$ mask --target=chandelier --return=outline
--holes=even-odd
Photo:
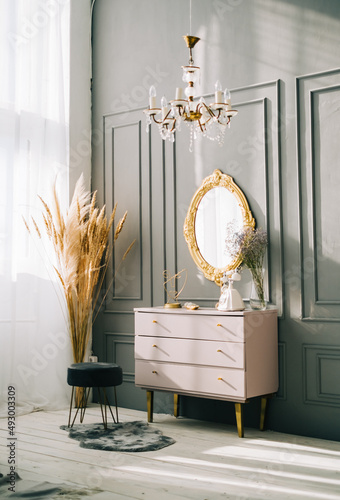
[[[190,130],[190,140],[189,149],[192,153],[193,147],[193,140],[200,136],[206,137],[222,146],[226,129],[230,127],[230,121],[232,117],[236,115],[238,111],[232,109],[230,92],[227,88],[222,93],[222,86],[219,80],[215,85],[214,102],[208,105],[202,96],[197,101],[195,84],[199,83],[200,73],[200,68],[194,65],[192,50],[200,39],[194,36],[188,35],[183,37],[189,50],[189,64],[186,66],[182,66],[183,72],[182,80],[188,85],[184,91],[184,97],[182,88],[176,88],[176,97],[168,103],[164,95],[161,100],[161,106],[159,109],[156,104],[156,88],[152,85],[149,91],[149,108],[144,110],[146,117],[146,131],[149,132],[149,127],[152,122],[158,125],[160,135],[163,140],[175,141],[175,132],[180,131],[182,122],[189,126]]]

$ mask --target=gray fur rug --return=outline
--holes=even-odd
[[[90,424],[78,424],[69,429],[65,424],[59,428],[69,431],[69,437],[76,440],[80,441],[80,447],[94,449],[110,451],[131,452],[137,452],[152,451],[160,449],[175,443],[174,439],[163,435],[161,431],[141,421],[128,422],[115,424],[110,422],[107,429],[105,430],[102,423]]]

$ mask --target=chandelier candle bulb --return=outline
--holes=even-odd
[[[161,100],[162,114],[162,119],[164,120],[168,112],[167,100],[166,99],[164,95]]]
[[[229,90],[227,89],[225,89],[224,94],[224,100],[226,105],[227,103],[227,110],[231,110],[231,95]]]
[[[183,98],[183,89],[181,88],[176,88],[176,100],[182,100]]]
[[[162,119],[164,120],[168,113],[168,107],[166,106],[165,105],[162,109]]]
[[[217,80],[215,84],[215,102],[217,103],[221,103],[222,101],[222,86],[219,80]]]
[[[149,105],[150,109],[155,109],[156,107],[156,90],[154,86],[152,85],[149,90]]]

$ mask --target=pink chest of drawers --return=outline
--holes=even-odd
[[[276,308],[262,311],[223,312],[208,308],[191,311],[180,309],[172,310],[161,308],[135,308],[135,384],[148,390],[148,420],[152,421],[153,390],[168,391],[175,393],[175,416],[177,413],[178,395],[189,395],[236,402],[236,413],[239,435],[243,435],[242,411],[244,403],[250,398],[260,396],[265,397],[276,392],[278,387],[277,316]],[[265,410],[266,398],[262,405]],[[261,413],[261,421],[265,417]]]

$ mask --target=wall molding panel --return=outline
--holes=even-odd
[[[340,407],[340,387],[338,382],[340,378],[340,348],[332,345],[309,345],[305,344],[303,346],[303,372],[304,402],[312,404]]]
[[[118,136],[120,131],[124,131],[125,133],[134,131],[138,141],[136,145],[138,152],[136,159],[135,175],[138,180],[137,198],[135,199],[136,203],[131,210],[135,218],[137,215],[138,227],[137,239],[141,242],[142,238],[141,204],[142,206],[141,178],[142,174],[141,170],[142,166],[141,155],[141,120],[127,124],[117,125],[111,128],[112,137],[111,138],[111,144],[112,150],[111,154],[112,184],[111,199],[106,199],[112,210],[119,197],[119,188],[116,189],[115,182],[120,172],[119,168],[120,164],[117,165],[115,150],[119,148],[119,144],[122,138]],[[142,284],[143,280],[142,269],[142,248],[139,244],[139,264],[137,270],[138,275],[134,276],[134,280],[138,279],[139,283],[137,294],[129,296],[118,295],[118,291],[120,287],[119,279],[114,279],[111,300],[142,300]],[[115,276],[120,263],[116,256],[115,246],[114,245],[112,259],[112,270]],[[125,293],[129,291],[125,285]],[[122,281],[125,281],[123,276]]]
[[[318,176],[316,165],[317,161],[317,153],[316,155],[314,144],[317,140],[317,136],[315,124],[319,113],[316,107],[317,100],[321,94],[329,94],[333,92],[339,92],[338,101],[340,100],[340,85],[323,88],[310,91],[311,128],[311,154],[312,182],[313,184],[312,189],[313,199],[312,197],[313,211],[312,209],[313,217],[313,241],[314,267],[314,272],[315,304],[324,305],[340,305],[340,294],[338,295],[338,299],[333,298],[320,299],[320,291],[318,285],[320,281],[319,274],[323,274],[319,269],[318,263],[323,261],[323,256],[320,251],[320,247],[317,243],[322,241],[322,237],[321,230],[322,226],[321,221],[318,225],[317,216],[322,212],[322,208],[316,195],[317,187],[316,179]],[[327,293],[331,290],[327,285]]]
[[[336,173],[339,169],[334,168],[340,149],[329,148],[330,143],[337,144],[340,129],[332,119],[333,108],[332,103],[332,95],[340,91],[340,69],[335,69],[326,72],[311,74],[296,78],[297,139],[299,202],[301,281],[301,318],[305,321],[340,322],[340,288],[337,282],[339,264],[334,251],[340,248],[340,239],[335,239],[334,225],[332,221],[336,222],[337,215],[334,209],[335,193],[338,177]],[[335,100],[340,101],[338,95]]]
[[[276,399],[287,400],[287,377],[286,354],[286,342],[279,342],[278,345],[279,372],[279,387],[278,391],[276,395]]]
[[[108,210],[112,210],[116,202],[118,206],[115,221],[115,226],[126,209],[128,213],[122,232],[114,246],[114,251],[107,275],[115,277],[113,285],[105,300],[105,313],[131,313],[136,305],[150,305],[152,274],[151,253],[144,250],[150,248],[151,221],[150,202],[150,178],[151,164],[149,160],[150,139],[142,130],[142,118],[139,112],[133,112],[103,115],[103,179],[104,201]],[[135,244],[125,261],[121,263],[122,256],[129,245],[136,238]],[[108,279],[105,287],[111,286]]]
[[[245,114],[247,107],[252,113],[252,108],[260,105],[261,111],[257,114],[262,116],[261,128],[252,132],[249,138],[248,149],[254,144],[254,136],[257,136],[256,148],[261,150],[263,156],[262,167],[263,182],[262,187],[264,195],[263,211],[260,222],[256,210],[256,206],[252,206],[250,195],[254,195],[251,185],[242,184],[239,179],[237,173],[224,167],[225,159],[222,160],[220,166],[215,163],[214,167],[219,168],[225,173],[231,175],[244,191],[254,215],[258,226],[265,227],[268,233],[269,240],[268,253],[268,262],[266,266],[268,270],[268,281],[267,285],[269,301],[278,306],[280,318],[284,318],[284,304],[282,299],[284,295],[283,266],[282,210],[281,149],[282,116],[280,92],[280,81],[279,80],[231,90],[235,100],[235,109],[243,108],[241,112]],[[182,203],[179,193],[176,198],[180,201],[177,213],[177,235],[175,253],[179,268],[188,267],[188,262],[181,263],[181,256],[188,252],[185,243],[181,242],[183,222],[189,203]],[[194,297],[186,288],[182,300],[194,300],[199,303],[216,303],[216,296],[208,295],[204,296],[201,292]],[[190,270],[192,274],[197,274],[197,279],[202,280],[200,273],[192,264]],[[176,161],[177,169],[182,171],[186,161]],[[205,279],[205,288],[216,293],[213,285],[207,284]],[[242,162],[242,152],[238,152],[238,161]],[[176,172],[176,179],[180,179],[180,172]],[[213,168],[205,174],[210,175]],[[202,175],[201,180],[206,176]],[[226,140],[229,130],[226,134]]]
[[[234,107],[236,108],[260,105],[263,124],[261,130],[262,138],[262,142],[264,161],[264,170],[263,181],[265,196],[265,228],[268,234],[269,245],[268,248],[268,260],[270,255],[270,230],[269,221],[268,198],[268,166],[267,139],[265,131],[266,131],[268,126],[267,111],[267,107],[266,105],[267,99],[265,96],[264,98],[245,101],[235,103]],[[176,233],[177,235],[175,249],[175,258],[176,262],[180,261],[177,241],[179,240],[183,226],[184,225],[176,227]],[[216,301],[216,296],[200,297],[195,296],[195,301],[204,303],[207,302],[212,302]],[[271,271],[268,265],[268,278],[267,287],[269,290],[269,298],[271,295],[270,279]],[[185,289],[182,300],[187,301],[193,300],[193,297],[185,295]],[[176,268],[177,273],[179,269]],[[225,173],[229,172],[222,172]]]
[[[117,333],[113,334],[111,333],[105,332],[105,346],[104,351],[106,355],[106,361],[109,362],[115,363],[123,367],[123,382],[134,383],[135,379],[134,369],[130,370],[124,366],[126,364],[126,360],[130,358],[131,360],[131,355],[127,357],[124,348],[129,347],[127,349],[130,353],[130,355],[132,350],[132,357],[133,359],[134,345],[134,335],[119,334]],[[119,349],[123,347],[122,352],[119,352]]]

